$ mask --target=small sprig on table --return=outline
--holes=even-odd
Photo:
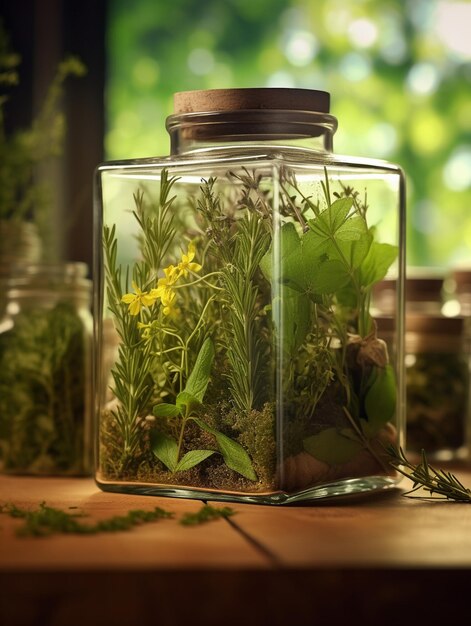
[[[114,516],[107,519],[92,523],[84,523],[78,519],[85,516],[80,513],[69,513],[61,509],[48,506],[45,502],[41,502],[38,509],[34,510],[23,509],[13,504],[0,505],[0,513],[5,513],[14,518],[24,519],[24,525],[18,529],[17,534],[21,536],[47,536],[55,534],[76,534],[87,535],[105,532],[118,532],[128,530],[138,525],[166,518],[172,518],[173,514],[158,507],[150,511],[138,510],[132,510],[123,515]]]
[[[97,522],[83,523],[79,518],[85,517],[84,513],[76,512],[70,513],[59,508],[48,506],[45,502],[41,502],[38,509],[25,509],[13,504],[0,504],[0,514],[6,514],[13,518],[19,518],[24,521],[23,525],[17,529],[17,535],[24,537],[31,536],[40,537],[49,536],[55,534],[76,534],[85,535],[126,531],[143,524],[163,519],[174,519],[174,514],[158,507],[148,511],[142,510],[131,510],[122,515],[117,515]],[[206,504],[197,512],[183,515],[179,523],[186,526],[197,525],[222,518],[226,519],[236,513],[229,507],[215,507]],[[77,507],[69,507],[73,510]]]
[[[404,494],[405,496],[425,499],[442,500],[446,500],[465,503],[471,503],[471,489],[466,488],[458,479],[455,475],[442,469],[436,469],[429,465],[427,460],[425,451],[422,450],[420,463],[414,464],[407,459],[403,450],[392,445],[387,448],[387,451],[390,456],[390,464],[399,472],[411,480],[413,484],[413,488]],[[431,495],[425,497],[418,495],[415,496],[411,495],[422,489]]]

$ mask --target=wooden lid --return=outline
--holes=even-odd
[[[282,88],[239,88],[237,89],[221,89],[178,92],[174,94],[174,110],[175,114],[218,111],[253,110],[262,109],[309,111],[324,113],[329,113],[330,103],[330,94],[323,91],[304,89]]]

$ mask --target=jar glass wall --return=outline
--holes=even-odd
[[[202,138],[191,128],[189,149],[169,157],[104,164],[97,171],[97,373],[98,458],[96,479],[103,489],[165,495],[275,503],[321,498],[393,487],[399,480],[384,451],[389,443],[403,444],[402,291],[404,258],[403,177],[400,169],[387,163],[334,157],[317,139],[333,132],[336,124],[325,125],[326,113],[310,116],[302,138],[291,133],[299,112],[276,110],[277,122],[262,130],[260,118],[247,129],[235,112],[232,130],[227,133],[229,111],[220,115],[222,134],[201,126]],[[372,286],[387,276],[397,281],[398,304],[395,318],[397,357],[393,361],[369,311]],[[211,126],[218,128],[218,111],[211,113]]]

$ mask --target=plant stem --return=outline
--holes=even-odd
[[[372,447],[369,441],[365,436],[346,407],[342,406],[343,410],[345,414],[359,438],[360,438],[361,442],[383,469],[386,473],[390,473],[389,467],[381,458]]]

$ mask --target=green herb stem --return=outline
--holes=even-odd
[[[397,448],[391,444],[387,448],[390,458],[390,464],[400,473],[412,481],[413,485],[412,489],[403,495],[413,497],[420,497],[411,495],[422,489],[431,495],[425,499],[432,499],[449,500],[466,503],[471,503],[471,489],[466,488],[457,478],[454,474],[445,471],[441,469],[436,469],[429,465],[425,451],[422,449],[421,460],[419,463],[415,464],[408,460],[402,448]]]

